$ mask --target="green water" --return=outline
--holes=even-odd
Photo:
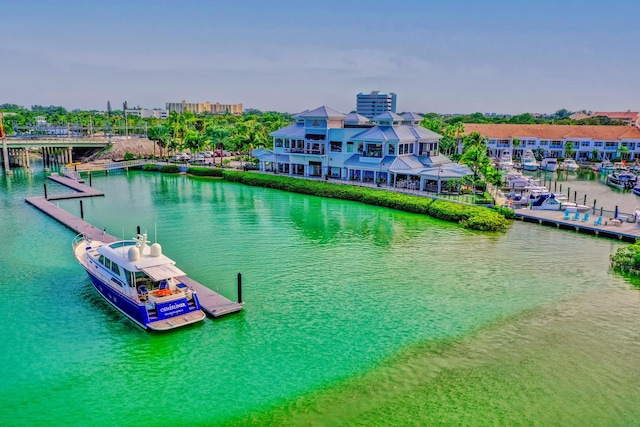
[[[245,311],[168,334],[143,332],[100,299],[71,253],[72,232],[23,202],[25,197],[42,194],[43,174],[27,175],[18,170],[14,177],[3,177],[0,195],[0,284],[4,298],[0,302],[4,320],[0,335],[0,420],[3,425],[219,425],[223,424],[290,425],[460,425],[638,425],[640,298],[638,289],[608,270],[608,257],[620,243],[517,222],[504,236],[475,233],[431,218],[353,203],[305,196],[213,180],[132,172],[93,177],[93,186],[106,192],[106,197],[83,199],[85,219],[113,235],[131,238],[139,224],[189,276],[235,300],[237,272],[243,272]],[[79,201],[60,201],[59,206],[79,215]],[[70,191],[48,182],[48,192]]]

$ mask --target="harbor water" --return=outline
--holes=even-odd
[[[43,194],[44,172],[16,170],[14,176],[3,176],[0,191],[0,283],[4,324],[0,331],[0,421],[4,425],[356,425],[638,425],[640,409],[640,294],[640,285],[609,271],[609,257],[624,243],[525,223],[514,223],[505,234],[478,233],[428,217],[350,202],[307,196],[202,178],[132,171],[92,176],[92,184],[106,195],[83,200],[85,220],[113,235],[132,238],[138,225],[191,277],[231,299],[236,299],[236,275],[243,273],[243,312],[164,334],[144,332],[101,299],[70,252],[73,233],[24,202],[25,197]],[[79,200],[64,200],[58,206],[80,216]],[[70,191],[49,181],[48,193]]]

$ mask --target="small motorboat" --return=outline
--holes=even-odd
[[[638,185],[637,185],[632,188],[632,192],[636,195],[640,196],[640,186]]]
[[[540,166],[540,170],[553,172],[557,170],[558,166],[558,162],[556,158],[545,158],[541,161]]]
[[[93,240],[83,235],[76,236],[72,244],[74,256],[87,272],[96,291],[109,303],[139,326],[148,330],[166,331],[205,320],[205,313],[201,310],[198,297],[193,289],[182,283],[181,278],[186,274],[175,266],[175,262],[163,254],[159,243],[147,244],[147,234],[138,234],[137,239],[108,242]]]
[[[625,170],[619,171],[620,170],[613,172],[607,176],[607,185],[618,188],[623,189],[630,189],[634,188],[637,180],[637,176],[632,173]]]
[[[562,196],[557,195],[553,193],[540,193],[535,198],[530,200],[530,206],[532,210],[556,210],[558,211],[568,209],[583,212],[589,211],[590,207],[562,200]]]
[[[522,158],[521,165],[522,165],[522,169],[528,171],[534,171],[538,170],[539,166],[539,165],[535,157],[535,156],[531,150],[527,150]]]
[[[562,164],[561,166],[562,170],[569,172],[575,172],[579,169],[579,165],[577,163],[574,159],[565,159]]]

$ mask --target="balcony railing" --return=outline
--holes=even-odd
[[[292,148],[285,148],[284,151],[285,153],[302,154],[320,155],[324,155],[325,153],[324,147],[319,148],[321,149],[314,149]]]

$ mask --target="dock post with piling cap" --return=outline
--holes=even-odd
[[[242,304],[242,277],[241,273],[238,273],[237,278],[237,285],[238,301],[236,301],[240,304]]]
[[[83,205],[83,201],[81,199],[80,202],[80,211],[81,219],[84,219]]]
[[[91,188],[92,184],[92,178],[91,173],[92,172],[88,171],[89,181],[89,185]]]
[[[574,202],[577,202],[577,191],[574,191]]]
[[[44,198],[47,199],[47,187],[45,182],[44,185]]]
[[[618,207],[616,204],[615,209],[614,218],[616,218],[617,220],[618,214]]]
[[[593,209],[593,214],[595,215],[596,208],[596,204],[597,200],[595,199],[594,198]]]

